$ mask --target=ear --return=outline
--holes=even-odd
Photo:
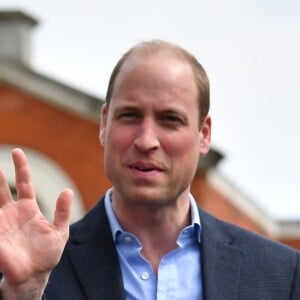
[[[100,125],[99,136],[99,140],[101,145],[104,146],[106,130],[107,116],[108,111],[106,103],[105,105],[104,103],[101,109]]]
[[[200,150],[199,148],[200,157],[205,156],[208,152],[210,148],[211,142],[211,118],[210,116],[206,116],[206,117],[204,120],[199,133],[200,135]]]

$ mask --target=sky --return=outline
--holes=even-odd
[[[153,0],[149,1],[131,0],[124,1],[120,0],[74,0],[70,1],[52,0],[0,0],[0,9],[20,9],[38,19],[39,23],[33,34],[32,64],[35,69],[44,74],[99,97],[104,97],[110,73],[116,62],[125,51],[139,41],[156,38],[168,40],[184,47],[194,54],[207,71],[211,86],[212,145],[226,156],[218,165],[218,171],[234,186],[274,219],[300,219],[300,140],[298,131],[300,124],[300,0]]]

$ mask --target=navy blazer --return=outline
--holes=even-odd
[[[300,253],[295,250],[281,244],[271,241],[233,225],[220,221],[199,208],[202,227],[201,242],[201,259],[204,300],[300,300]],[[105,211],[103,197],[92,210],[81,220],[71,226],[69,240],[59,263],[51,274],[45,293],[45,300],[125,300],[125,294],[122,281],[121,271],[116,250]],[[186,300],[194,300],[189,298],[188,290]]]

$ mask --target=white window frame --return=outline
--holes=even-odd
[[[27,147],[12,145],[0,145],[0,168],[4,173],[8,182],[11,187],[15,187],[15,174],[11,154],[12,149],[18,147],[23,149],[28,159],[30,167],[33,183],[38,201],[43,209],[44,214],[50,222],[52,222],[57,198],[60,192],[66,187],[71,188],[74,192],[74,197],[72,205],[71,218],[71,222],[78,220],[84,213],[82,198],[75,184],[67,173],[53,159],[38,151]]]

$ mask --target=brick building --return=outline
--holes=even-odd
[[[13,191],[14,189],[14,174],[10,155],[11,149],[17,146],[24,149],[30,161],[37,197],[41,208],[48,217],[52,218],[56,197],[60,190],[67,186],[73,188],[75,195],[72,213],[72,220],[76,220],[97,201],[110,185],[103,172],[102,148],[98,141],[98,131],[100,110],[103,100],[83,92],[37,72],[30,65],[30,51],[31,47],[30,38],[37,21],[30,16],[18,11],[0,12],[0,167],[4,170]],[[217,164],[223,158],[221,153],[212,149],[206,157],[200,160],[197,173],[192,185],[192,191],[201,206],[218,217],[273,239],[278,240],[300,249],[300,221],[289,221],[279,222],[271,218],[218,173]]]

